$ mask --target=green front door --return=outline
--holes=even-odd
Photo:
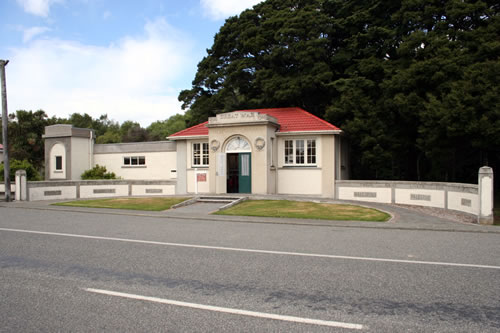
[[[238,192],[241,193],[251,193],[251,153],[239,153],[238,160],[238,181],[239,185]]]

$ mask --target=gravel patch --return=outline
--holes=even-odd
[[[448,210],[441,208],[429,207],[408,205],[398,204],[392,204],[395,206],[404,208],[422,213],[433,216],[445,219],[462,223],[471,224],[477,224],[477,217],[471,214],[456,211]]]

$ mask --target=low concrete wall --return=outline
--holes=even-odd
[[[429,182],[385,181],[368,181],[338,180],[336,183],[336,198],[342,200],[350,200],[372,202],[401,204],[434,207],[455,210],[477,215],[479,214],[479,192],[478,185],[470,184]]]
[[[5,184],[2,182],[0,185],[0,195],[5,195]],[[15,193],[16,188],[15,187],[15,182],[11,181],[11,192],[12,194]]]
[[[118,197],[135,196],[153,196],[170,195],[175,194],[176,180],[91,180],[87,181],[53,181],[31,182],[27,183],[27,201],[52,200],[64,200],[84,198]]]

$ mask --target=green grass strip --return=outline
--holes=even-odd
[[[132,210],[153,211],[161,211],[170,209],[174,205],[189,199],[184,197],[148,197],[144,198],[112,198],[106,199],[84,200],[58,203],[52,204],[59,206],[85,207],[92,208],[101,208],[124,209]]]
[[[307,202],[302,202],[283,200],[248,200],[225,210],[217,212],[214,214],[223,215],[250,216],[269,217],[313,219],[363,221],[384,222],[390,219],[390,215],[375,209],[347,204],[334,204]]]

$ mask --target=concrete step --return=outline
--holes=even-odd
[[[198,199],[197,202],[206,202],[223,203],[229,203],[233,201],[231,200],[214,199]]]
[[[236,201],[240,199],[239,197],[233,197],[215,196],[202,196],[197,199],[197,202],[205,202],[224,203],[230,203]]]

